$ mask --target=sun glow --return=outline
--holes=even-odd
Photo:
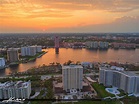
[[[129,15],[130,14],[126,12],[122,12],[131,9],[133,5],[129,7],[117,7],[117,9],[114,9],[114,6],[118,4],[114,4],[113,2],[112,6],[108,7],[107,8],[108,5],[103,2],[97,2],[97,0],[95,0],[91,3],[87,1],[90,1],[88,0],[81,2],[83,3],[75,2],[72,0],[68,0],[67,2],[62,0],[55,1],[51,0],[48,2],[49,1],[37,0],[3,0],[0,5],[0,33],[6,30],[8,31],[12,31],[10,30],[16,31],[20,30],[24,32],[29,30],[33,31],[52,30],[58,28],[73,28],[85,26],[95,25],[104,24],[108,24],[114,22],[116,17],[121,17],[125,15],[125,14]],[[135,12],[133,16],[136,16]],[[118,2],[119,5],[121,3],[119,2]]]

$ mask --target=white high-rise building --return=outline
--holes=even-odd
[[[108,48],[109,43],[108,42],[104,42],[100,41],[101,42],[93,41],[88,41],[90,42],[86,42],[87,49],[88,48],[93,49],[97,49],[98,48],[103,49]]]
[[[86,42],[87,49],[88,48],[97,49],[98,47],[98,42],[96,41],[89,41],[91,42]]]
[[[103,48],[101,49],[105,48],[105,42],[99,42],[99,48]]]
[[[29,55],[28,48],[29,47],[21,47],[21,55],[24,56]]]
[[[109,43],[108,42],[104,42],[105,44],[105,48],[108,48],[109,47]]]
[[[98,42],[96,41],[94,42],[92,42],[92,48],[98,48]]]
[[[107,42],[101,42],[100,40],[99,45],[100,50],[101,49],[108,48],[109,43]]]
[[[32,56],[36,55],[37,52],[41,52],[42,51],[42,47],[40,46],[29,46],[25,47],[21,47],[21,56]]]
[[[36,52],[42,52],[42,46],[36,46]]]
[[[63,89],[66,91],[71,91],[69,90],[74,89],[79,90],[83,88],[82,82],[83,80],[83,67],[80,65],[76,65],[70,64],[72,65],[62,66],[62,75],[63,85]]]
[[[135,83],[134,94],[135,96],[139,96],[139,77],[136,77],[135,79]]]
[[[36,55],[36,46],[29,46],[29,56],[33,56]]]
[[[0,58],[0,69],[4,68],[5,66],[5,59],[4,58]]]
[[[26,82],[20,81],[16,82],[12,82],[8,81],[9,82],[1,83],[0,84],[0,99],[8,99],[12,97],[19,98],[29,98],[31,93],[31,82],[30,81]]]
[[[100,85],[101,83],[105,85],[103,86],[109,86],[118,87],[116,88],[121,89],[125,91],[126,93],[133,94],[136,96],[139,96],[139,76],[133,73],[125,71],[112,70],[112,69],[104,67],[100,67],[99,76],[99,81]]]

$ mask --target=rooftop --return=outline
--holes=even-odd
[[[6,51],[17,51],[19,49],[15,48],[10,48]]]
[[[138,75],[130,71],[126,71],[120,70],[111,69],[110,67],[100,67],[100,70],[108,70],[109,72],[109,70],[114,72],[118,72],[124,74],[128,76],[138,76]]]
[[[0,58],[0,60],[4,60],[4,58]]]
[[[29,84],[31,82],[16,81],[18,82],[7,81],[9,82],[1,83],[0,84],[0,88],[10,88],[14,87],[19,88],[26,88]]]
[[[63,83],[57,83],[53,86],[56,87],[62,88],[63,87]]]
[[[69,65],[64,65],[63,64],[62,69],[67,69],[70,68],[68,69],[77,68],[84,68],[80,65],[71,64]]]

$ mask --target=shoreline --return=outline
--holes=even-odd
[[[109,49],[106,51],[96,51],[85,49],[74,49],[70,48],[68,49],[64,48],[60,48],[60,52],[59,54],[55,54],[55,50],[54,48],[50,48],[48,49],[42,51],[44,51],[48,50],[49,52],[38,58],[36,58],[36,61],[26,63],[22,63],[20,64],[16,67],[10,68],[11,67],[6,68],[2,71],[1,72],[1,76],[7,75],[8,73],[15,72],[21,72],[25,71],[30,68],[33,67],[45,64],[45,65],[49,65],[51,63],[55,62],[63,64],[65,62],[69,60],[76,62],[76,61],[85,62],[101,62],[99,63],[106,62],[113,62],[124,63],[139,64],[138,55],[139,49],[133,50],[129,50],[119,49],[118,51],[113,49]],[[132,56],[133,56],[134,53],[134,57],[129,57]],[[117,55],[120,54],[120,56]],[[86,56],[87,55],[89,56]]]

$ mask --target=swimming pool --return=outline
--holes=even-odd
[[[113,90],[112,89],[108,89],[109,92],[113,92]]]
[[[118,95],[116,94],[120,94],[120,92],[116,89],[118,88],[106,88],[105,90],[110,93],[113,94]]]

